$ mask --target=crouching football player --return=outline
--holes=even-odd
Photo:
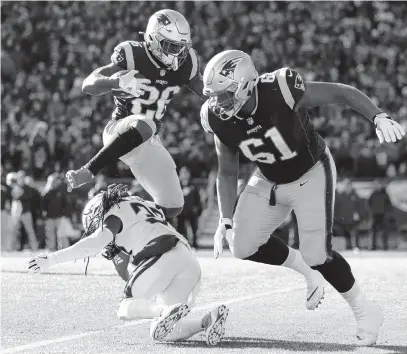
[[[124,185],[112,185],[88,201],[83,212],[82,219],[85,230],[84,237],[71,247],[46,255],[37,256],[29,261],[29,274],[43,272],[53,265],[96,255],[108,245],[111,253],[116,247],[119,253],[122,249],[131,256],[135,268],[128,278],[124,291],[125,297],[120,304],[117,315],[121,320],[130,320],[151,318],[150,335],[153,340],[162,341],[175,341],[189,338],[197,333],[205,332],[207,345],[217,345],[225,334],[225,324],[229,310],[223,305],[219,306],[203,316],[187,316],[199,290],[201,275],[200,265],[190,248],[186,239],[165,221],[164,212],[153,203],[129,195]]]

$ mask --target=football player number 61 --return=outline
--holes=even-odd
[[[145,98],[140,97],[133,100],[132,103],[133,106],[131,111],[135,114],[141,114],[149,118],[154,119],[160,119],[163,117],[167,105],[171,100],[178,92],[181,88],[178,86],[173,86],[165,88],[162,92],[153,86],[147,86],[145,90]],[[155,105],[157,107],[150,107],[154,109],[148,109],[148,107]]]
[[[260,147],[265,144],[263,139],[253,138],[244,141],[240,143],[239,147],[245,156],[252,161],[258,161],[264,163],[273,164],[276,160],[275,155],[271,153],[266,152],[262,152],[255,154],[253,154],[250,148],[251,146],[256,147]],[[281,155],[279,158],[281,160],[287,160],[297,156],[296,152],[291,150],[276,127],[273,127],[266,131],[264,135],[264,139],[270,139]]]

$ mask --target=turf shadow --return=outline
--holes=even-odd
[[[334,352],[341,351],[345,351],[358,353],[361,347],[353,344],[318,342],[294,341],[275,339],[270,339],[250,337],[225,337],[221,343],[216,348],[226,349],[257,348],[259,349],[272,348],[284,350],[291,352],[315,353],[315,351]],[[200,340],[197,339],[178,342],[169,342],[165,344],[170,346],[184,348],[200,348],[198,347],[207,348],[207,346],[204,339]],[[373,348],[387,350],[386,354],[407,354],[407,346],[399,345],[382,345],[377,345]]]

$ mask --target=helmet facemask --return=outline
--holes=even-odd
[[[208,106],[220,119],[224,120],[228,120],[238,112],[245,102],[241,100],[236,97],[236,92],[238,88],[238,83],[234,83],[224,91],[214,94],[210,94],[208,101]]]
[[[156,32],[156,33],[150,35],[151,39],[147,41],[154,56],[162,63],[169,68],[175,71],[183,64],[187,57],[191,44],[187,42],[181,41],[174,41],[163,37],[160,33]]]
[[[253,91],[254,86],[257,84],[257,76],[255,79],[247,82],[240,83],[234,82],[225,90],[221,92],[209,93],[208,106],[219,118],[223,120],[227,120],[235,116],[244,105],[251,96]]]

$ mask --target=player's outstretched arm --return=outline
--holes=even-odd
[[[100,252],[107,245],[110,243],[121,228],[121,220],[115,216],[111,215],[105,221],[103,227],[98,228],[94,233],[87,237],[82,239],[73,245],[65,249],[45,255],[38,256],[31,259],[28,266],[30,274],[39,273],[44,271],[54,265],[88,257],[93,256]]]
[[[380,143],[384,141],[389,142],[394,142],[401,139],[405,134],[404,130],[399,123],[395,122],[392,118],[378,108],[368,96],[356,88],[348,85],[337,83],[315,82],[307,82],[306,89],[304,94],[296,106],[297,109],[302,107],[307,108],[330,104],[344,104],[357,111],[376,125],[376,132],[379,138]]]
[[[239,163],[238,154],[232,151],[226,146],[215,136],[215,143],[218,160],[217,189],[219,210],[220,212],[220,219],[218,228],[214,237],[214,257],[217,258],[223,251],[223,240],[231,230],[233,226],[233,211],[237,196],[237,186]]]
[[[124,69],[114,63],[110,63],[110,64],[99,68],[92,72],[84,81],[82,87],[82,91],[88,94],[97,96],[102,95],[109,92],[113,89],[119,89],[119,78],[111,78],[112,75]]]

